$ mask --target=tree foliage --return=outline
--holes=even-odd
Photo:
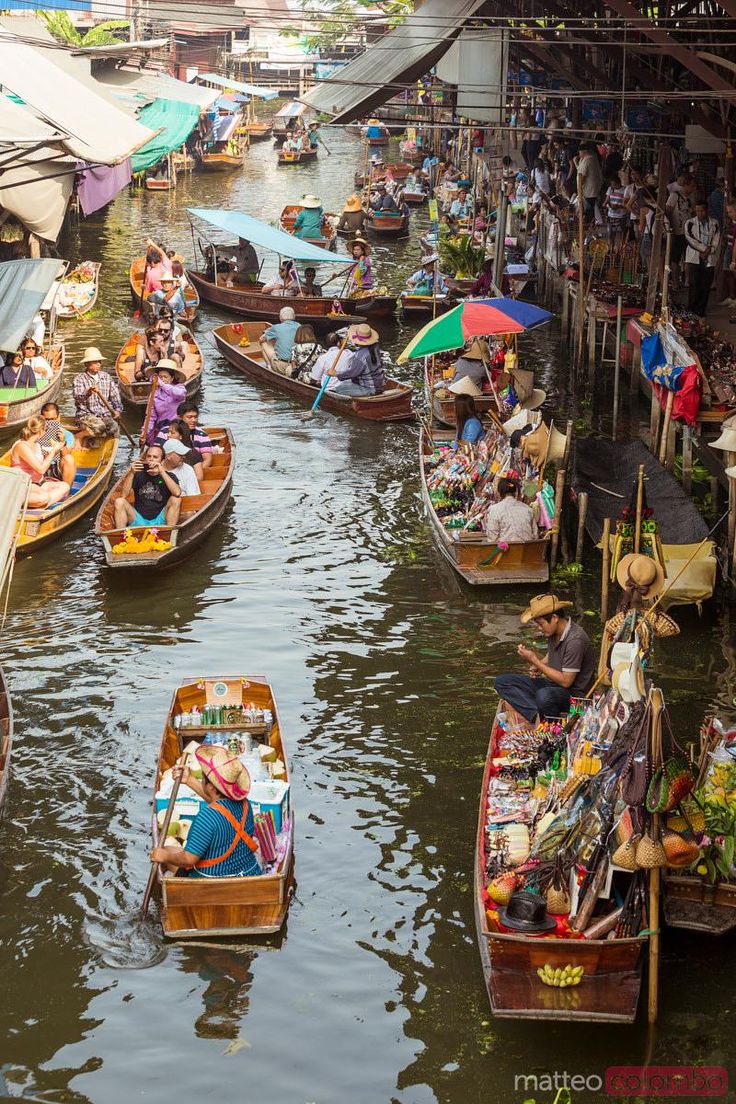
[[[367,15],[367,8],[357,0],[300,0],[306,23],[312,21],[318,29],[311,32],[304,32],[293,26],[287,26],[280,32],[282,36],[301,40],[307,52],[335,47],[360,25],[361,19]],[[388,18],[390,27],[396,26],[414,11],[414,0],[383,0],[371,6],[372,13],[378,7]]]
[[[126,20],[112,20],[100,23],[93,27],[84,34],[80,34],[67,11],[38,11],[34,13],[41,18],[48,30],[58,42],[75,47],[88,47],[110,45],[123,41],[120,36],[112,32],[119,30],[127,30],[131,24]]]

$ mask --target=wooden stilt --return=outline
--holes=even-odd
[[[611,522],[611,518],[605,518],[603,522],[602,547],[602,570],[601,593],[601,620],[604,625],[608,618],[609,587],[610,589],[610,569],[611,551],[610,544]]]
[[[674,396],[674,391],[668,390],[659,453],[659,459],[660,463],[664,464],[666,459],[667,448]]]
[[[644,465],[640,465],[638,474],[635,524],[634,541],[634,552],[639,554],[641,542],[641,525],[643,504],[644,488]]]
[[[661,408],[656,394],[652,391],[651,399],[650,422],[650,436],[649,447],[651,452],[656,456],[658,444],[659,428],[661,413]]]
[[[585,492],[581,492],[578,497],[578,520],[576,544],[575,557],[575,562],[580,563],[582,562],[583,549],[585,532],[585,522],[587,517],[588,503],[588,494]]]
[[[551,533],[550,562],[550,570],[556,568],[562,520],[563,499],[566,474],[564,467],[560,467],[556,475],[555,498],[555,515],[554,528]]]
[[[692,484],[693,452],[692,431],[690,426],[685,425],[683,428],[682,453],[682,485],[684,490],[689,494],[691,490]]]
[[[617,433],[617,421],[619,401],[620,376],[621,335],[622,313],[622,296],[619,295],[617,301],[616,335],[615,352],[614,377],[613,412],[612,438],[615,442]]]

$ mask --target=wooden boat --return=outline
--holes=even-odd
[[[359,310],[362,314],[370,319],[389,318],[393,316],[396,309],[397,297],[392,295],[374,294],[350,298],[339,296],[335,297],[344,311],[348,313],[353,310]]]
[[[496,543],[488,540],[483,532],[445,528],[431,501],[427,484],[425,461],[432,453],[423,429],[420,434],[419,461],[422,495],[425,508],[436,543],[444,558],[465,581],[472,585],[487,585],[524,584],[547,582],[549,575],[548,551],[550,543],[545,539],[508,545],[508,549],[493,563],[489,563],[497,549]],[[435,440],[447,443],[453,438],[451,433],[434,433]]]
[[[444,387],[431,387],[429,357],[424,366],[424,385],[427,404],[431,409],[435,423],[445,427],[456,427],[454,396]],[[474,399],[476,411],[481,418],[490,412],[497,413],[497,405],[492,393],[484,394]]]
[[[134,258],[129,270],[129,279],[132,297],[136,307],[140,308],[145,270],[145,255]],[[188,322],[193,322],[196,316],[200,301],[196,288],[187,280],[184,290],[184,297],[186,308],[183,318]]]
[[[423,191],[417,191],[403,190],[402,193],[403,199],[406,204],[420,206],[426,203],[428,198],[427,193]]]
[[[397,181],[404,181],[416,168],[407,162],[394,163],[384,164],[377,169],[365,175],[361,171],[356,171],[354,178],[357,187],[364,187],[369,181],[375,183],[385,179],[388,173]]]
[[[474,863],[474,897],[477,935],[483,972],[493,1014],[502,1018],[515,1018],[630,1023],[635,1019],[641,985],[642,951],[648,937],[605,939],[579,939],[549,938],[492,931],[487,918],[485,896],[485,831],[488,791],[496,753],[497,717],[493,725],[482,783]],[[539,980],[536,970],[548,963],[554,968],[570,965],[582,965],[585,971],[582,983],[572,989],[551,989]]]
[[[280,166],[290,166],[299,165],[313,161],[318,157],[318,148],[303,149],[300,151],[292,151],[281,148],[278,153],[277,164]]]
[[[245,124],[242,129],[249,137],[251,141],[255,141],[264,139],[270,136],[272,131],[271,124],[266,122],[252,121]]]
[[[43,352],[54,372],[50,380],[43,380],[37,377],[37,385],[36,389],[24,388],[0,387],[0,433],[22,425],[33,415],[38,413],[45,403],[56,401],[60,391],[65,361],[64,344],[58,343]]]
[[[101,266],[100,262],[85,261],[67,274],[62,280],[56,300],[56,311],[59,319],[69,319],[88,312],[93,308],[97,300],[99,288],[99,274]],[[90,275],[91,279],[83,280],[75,278],[83,274]]]
[[[275,866],[269,873],[247,877],[164,877],[159,868],[160,917],[164,935],[179,939],[225,936],[252,936],[278,932],[283,926],[294,890],[294,818],[291,812],[284,826],[283,847]],[[272,689],[264,677],[250,675],[245,678],[225,676],[210,680],[195,678],[186,680],[175,692],[165,726],[158,759],[154,793],[158,790],[163,773],[177,762],[186,744],[193,740],[200,742],[206,731],[218,731],[219,726],[179,729],[174,727],[173,718],[197,708],[201,711],[206,705],[207,683],[224,683],[228,687],[230,700],[239,693],[259,709],[269,710],[273,718],[272,724],[244,724],[225,727],[225,736],[239,731],[248,732],[256,745],[265,744],[273,748],[285,767],[287,782],[291,779],[278,711]],[[152,823],[156,825],[156,803],[154,799]]]
[[[711,884],[701,877],[667,872],[664,878],[664,914],[667,926],[714,935],[722,935],[736,928],[736,884],[721,881]]]
[[[462,278],[446,277],[446,282],[451,291],[458,297],[463,298],[469,294],[476,281],[474,277],[466,278]],[[436,242],[432,244],[432,248],[436,248]],[[422,240],[424,245],[424,238]],[[429,243],[425,243],[427,244],[429,248]]]
[[[258,341],[266,327],[263,323],[244,322],[233,326],[221,326],[213,331],[213,337],[219,350],[229,363],[249,377],[292,395],[306,405],[311,406],[317,394],[317,390],[314,386],[292,379],[272,370],[267,364]],[[385,391],[379,395],[362,398],[335,395],[327,389],[320,403],[320,407],[335,413],[371,421],[386,422],[407,420],[413,417],[411,401],[412,389],[396,380],[387,378]]]
[[[151,380],[136,381],[134,375],[136,349],[144,338],[142,331],[134,331],[125,342],[116,359],[115,370],[122,399],[131,405],[144,407],[148,402],[151,386]],[[187,333],[182,338],[187,343],[188,349],[182,368],[186,375],[185,384],[189,398],[201,388],[204,359],[200,348],[191,334]]]
[[[381,134],[378,136],[367,138],[368,147],[386,147],[389,143],[390,136],[387,131],[385,134]]]
[[[299,239],[320,247],[336,251],[337,237],[334,225],[330,220],[334,217],[331,213],[325,211],[325,221],[323,225],[323,236],[318,238],[305,238]],[[279,221],[280,229],[290,234],[294,234],[294,225],[297,217],[304,208],[297,204],[284,206]]]
[[[365,222],[366,229],[371,234],[384,237],[397,237],[408,233],[409,223],[409,216],[400,214],[374,214]]]
[[[11,764],[11,756],[13,737],[13,719],[12,704],[4,672],[0,666],[0,821],[2,817],[10,778]]]
[[[175,186],[174,182],[169,178],[160,178],[146,177],[145,182],[145,189],[149,191],[171,191]]]
[[[245,148],[237,154],[230,153],[223,151],[204,153],[201,158],[200,167],[203,171],[212,172],[224,172],[235,171],[243,167],[245,158]]]
[[[409,291],[402,291],[399,297],[402,314],[406,317],[430,319],[434,313],[440,314],[447,310],[451,304],[447,294],[438,294],[435,300],[431,294],[427,295],[415,294]]]
[[[26,509],[17,544],[17,555],[29,555],[57,538],[96,506],[104,494],[111,478],[119,441],[119,437],[106,437],[101,440],[100,444],[92,448],[74,447],[73,454],[78,468],[69,497],[49,508]],[[0,456],[0,465],[10,467],[10,449]],[[63,427],[74,432],[74,425]]]
[[[216,284],[206,279],[203,273],[196,270],[189,270],[188,275],[203,299],[251,318],[277,322],[280,310],[287,306],[293,307],[297,321],[311,324],[324,330],[365,321],[365,315],[346,315],[333,313],[333,299],[327,297],[272,296],[262,294],[263,283],[238,283],[235,275],[232,288],[221,282]]]
[[[205,431],[224,450],[214,457],[212,465],[205,470],[205,479],[200,482],[200,495],[183,497],[179,521],[176,526],[157,526],[159,539],[170,542],[172,547],[166,550],[141,553],[114,553],[113,548],[124,540],[125,530],[115,528],[114,513],[114,501],[120,494],[123,481],[127,472],[117,481],[102,503],[95,522],[95,533],[101,539],[108,566],[121,569],[145,568],[149,570],[168,567],[184,559],[203,541],[220,519],[230,499],[235,457],[235,447],[230,429],[209,428]],[[142,535],[146,530],[133,531]]]

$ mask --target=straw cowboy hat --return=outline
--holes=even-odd
[[[349,196],[345,202],[344,207],[344,212],[359,212],[362,208],[361,198],[355,192]]]
[[[487,343],[479,339],[474,339],[468,348],[461,353],[462,359],[475,360],[488,362],[489,358],[489,352]]]
[[[611,681],[613,688],[617,691],[624,702],[630,704],[643,699],[646,693],[643,669],[637,644],[632,645],[614,645],[612,652],[612,660],[613,664]],[[617,648],[630,649],[628,657],[621,662],[615,662],[614,654]]]
[[[366,125],[373,126],[377,125],[381,126],[380,121],[378,118],[372,117],[374,118],[369,118]]]
[[[364,323],[349,327],[348,334],[349,340],[354,344],[360,346],[369,346],[375,344],[379,341],[379,334],[370,325]]]
[[[81,362],[83,364],[94,362],[102,362],[106,359],[97,347],[89,347],[85,349]]]
[[[522,624],[526,624],[541,617],[548,617],[562,610],[573,606],[572,601],[560,600],[555,594],[542,594],[531,599],[529,606],[524,610],[520,616],[520,620]]]
[[[175,278],[172,273],[166,273],[166,272],[160,275],[159,281],[161,284],[168,283],[176,283]]]
[[[364,238],[359,235],[357,235],[348,241],[348,249],[352,251],[352,247],[356,244],[362,245],[366,255],[370,255],[371,251],[371,245]]]
[[[301,204],[304,208],[315,209],[322,206],[321,199],[315,195],[309,194],[304,194],[301,199]]]
[[[448,386],[447,390],[455,394],[464,394],[469,395],[475,398],[482,396],[482,391],[470,377],[464,376],[459,379]]]
[[[711,445],[711,447],[717,449],[729,452],[736,452],[736,426],[727,426],[724,422],[720,435]]]
[[[194,755],[203,772],[205,779],[225,796],[236,801],[243,800],[247,795],[251,787],[251,781],[249,773],[238,757],[222,747],[205,745],[197,748]]]
[[[187,373],[181,369],[179,365],[174,360],[167,358],[162,358],[152,369],[156,374],[162,370],[168,370],[174,377],[177,382],[182,383],[186,382],[187,378]]]
[[[619,585],[625,591],[638,593],[642,599],[653,599],[662,592],[665,584],[664,570],[660,564],[651,557],[642,554],[631,553],[624,556],[618,564],[616,572],[616,578]]]
[[[537,426],[541,420],[541,414],[521,407],[517,406],[511,418],[510,418],[503,423],[503,429],[506,436],[511,437],[515,432],[523,429],[530,424]]]

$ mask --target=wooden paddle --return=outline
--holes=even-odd
[[[322,138],[317,133],[317,137],[319,142],[324,148],[328,155],[329,156],[331,156],[331,152],[330,150],[324,142]]]
[[[163,823],[156,843],[157,847],[162,846],[166,840],[181,782],[181,775],[175,778],[165,814]],[[146,917],[155,882],[159,864],[152,860],[151,867],[141,906],[140,914],[142,919]],[[178,759],[177,766],[183,766],[182,762]]]
[[[318,393],[310,410],[302,417],[302,421],[310,420],[314,415],[330,382],[334,377],[326,373]],[[336,368],[339,361],[347,345],[348,339],[347,333],[340,347],[336,358],[332,367]]]
[[[138,295],[139,305],[138,310],[134,312],[134,318],[139,318],[144,311],[144,298],[147,275],[150,265],[148,258],[148,249],[146,252],[146,257],[141,284],[141,289]]]
[[[105,397],[96,388],[92,388],[93,391],[103,403],[110,412],[111,415],[117,420],[117,413]],[[118,422],[120,428],[130,442],[133,447],[137,447],[134,439],[121,422]]]
[[[158,381],[158,376],[154,374],[154,378],[151,382],[151,388],[147,405],[145,418],[141,433],[140,453],[142,454],[146,447],[146,440],[153,408],[153,401]]]

